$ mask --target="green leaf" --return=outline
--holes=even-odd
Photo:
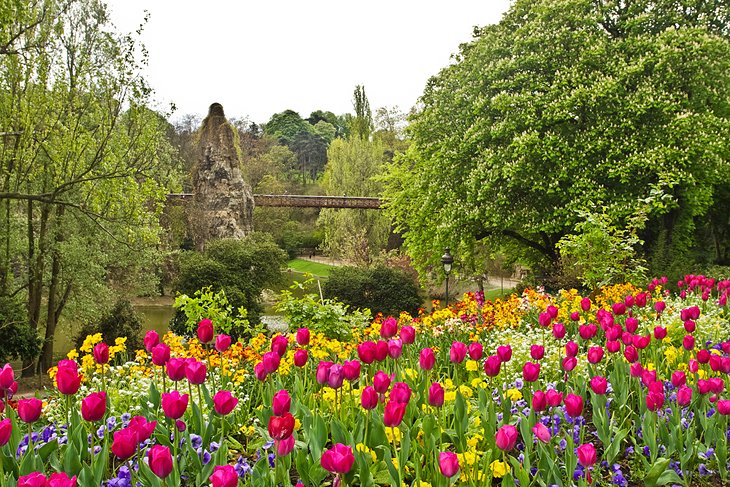
[[[659,479],[667,472],[667,466],[669,465],[670,459],[661,457],[656,460],[647,473],[643,480],[645,487],[655,487],[658,485],[664,485],[659,483]],[[669,471],[674,472],[671,468]]]

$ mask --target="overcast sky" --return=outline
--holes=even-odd
[[[155,99],[163,105],[174,103],[178,109],[173,118],[190,113],[204,115],[212,102],[222,103],[228,117],[247,117],[256,122],[266,122],[273,113],[292,108],[306,118],[312,110],[321,109],[340,114],[352,111],[352,94],[356,84],[364,84],[371,108],[399,106],[406,113],[422,93],[427,79],[449,63],[460,43],[470,40],[473,27],[496,23],[509,6],[510,0],[453,0],[449,1],[373,0],[358,3],[345,0],[259,0],[255,2],[238,0],[108,0],[113,21],[121,32],[131,32],[141,23],[146,9],[151,15],[141,39],[149,50],[149,65],[144,73],[156,92]]]

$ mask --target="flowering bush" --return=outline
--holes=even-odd
[[[352,339],[342,343],[305,328],[271,337],[259,334],[246,343],[233,343],[207,320],[200,320],[195,339],[149,332],[133,361],[127,361],[123,339],[109,348],[93,335],[50,371],[57,389],[46,402],[30,399],[13,400],[14,376],[9,365],[0,370],[0,395],[5,419],[0,421],[0,477],[13,486],[34,475],[71,485],[293,485],[319,486],[324,482],[343,485],[488,485],[498,480],[503,485],[697,485],[705,481],[727,483],[730,350],[727,303],[730,281],[717,282],[702,276],[689,276],[678,284],[679,295],[669,294],[658,279],[642,289],[629,285],[612,286],[591,298],[566,290],[553,297],[537,289],[490,303],[471,293],[452,307],[417,316],[379,317],[365,328],[352,330]]]

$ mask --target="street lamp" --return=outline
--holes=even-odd
[[[449,276],[452,269],[452,265],[454,260],[452,255],[450,253],[450,247],[445,247],[445,253],[442,255],[441,260],[446,277],[446,283],[445,287],[446,295],[446,308],[449,304]]]

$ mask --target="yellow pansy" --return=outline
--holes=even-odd
[[[510,400],[514,402],[519,400],[523,398],[521,391],[515,388],[511,388],[513,389],[508,389],[506,394],[510,399]]]
[[[505,475],[511,471],[511,467],[506,463],[499,460],[496,460],[491,463],[489,467],[493,477],[497,478],[501,478]]]
[[[375,452],[362,443],[358,443],[356,446],[356,451],[362,452],[371,457],[374,463],[377,459]]]
[[[474,372],[479,370],[479,365],[477,361],[471,360],[467,360],[466,363],[466,370],[470,372]]]
[[[389,442],[393,442],[394,441],[398,442],[401,440],[402,436],[400,429],[397,427],[386,427],[385,430],[386,436]]]

